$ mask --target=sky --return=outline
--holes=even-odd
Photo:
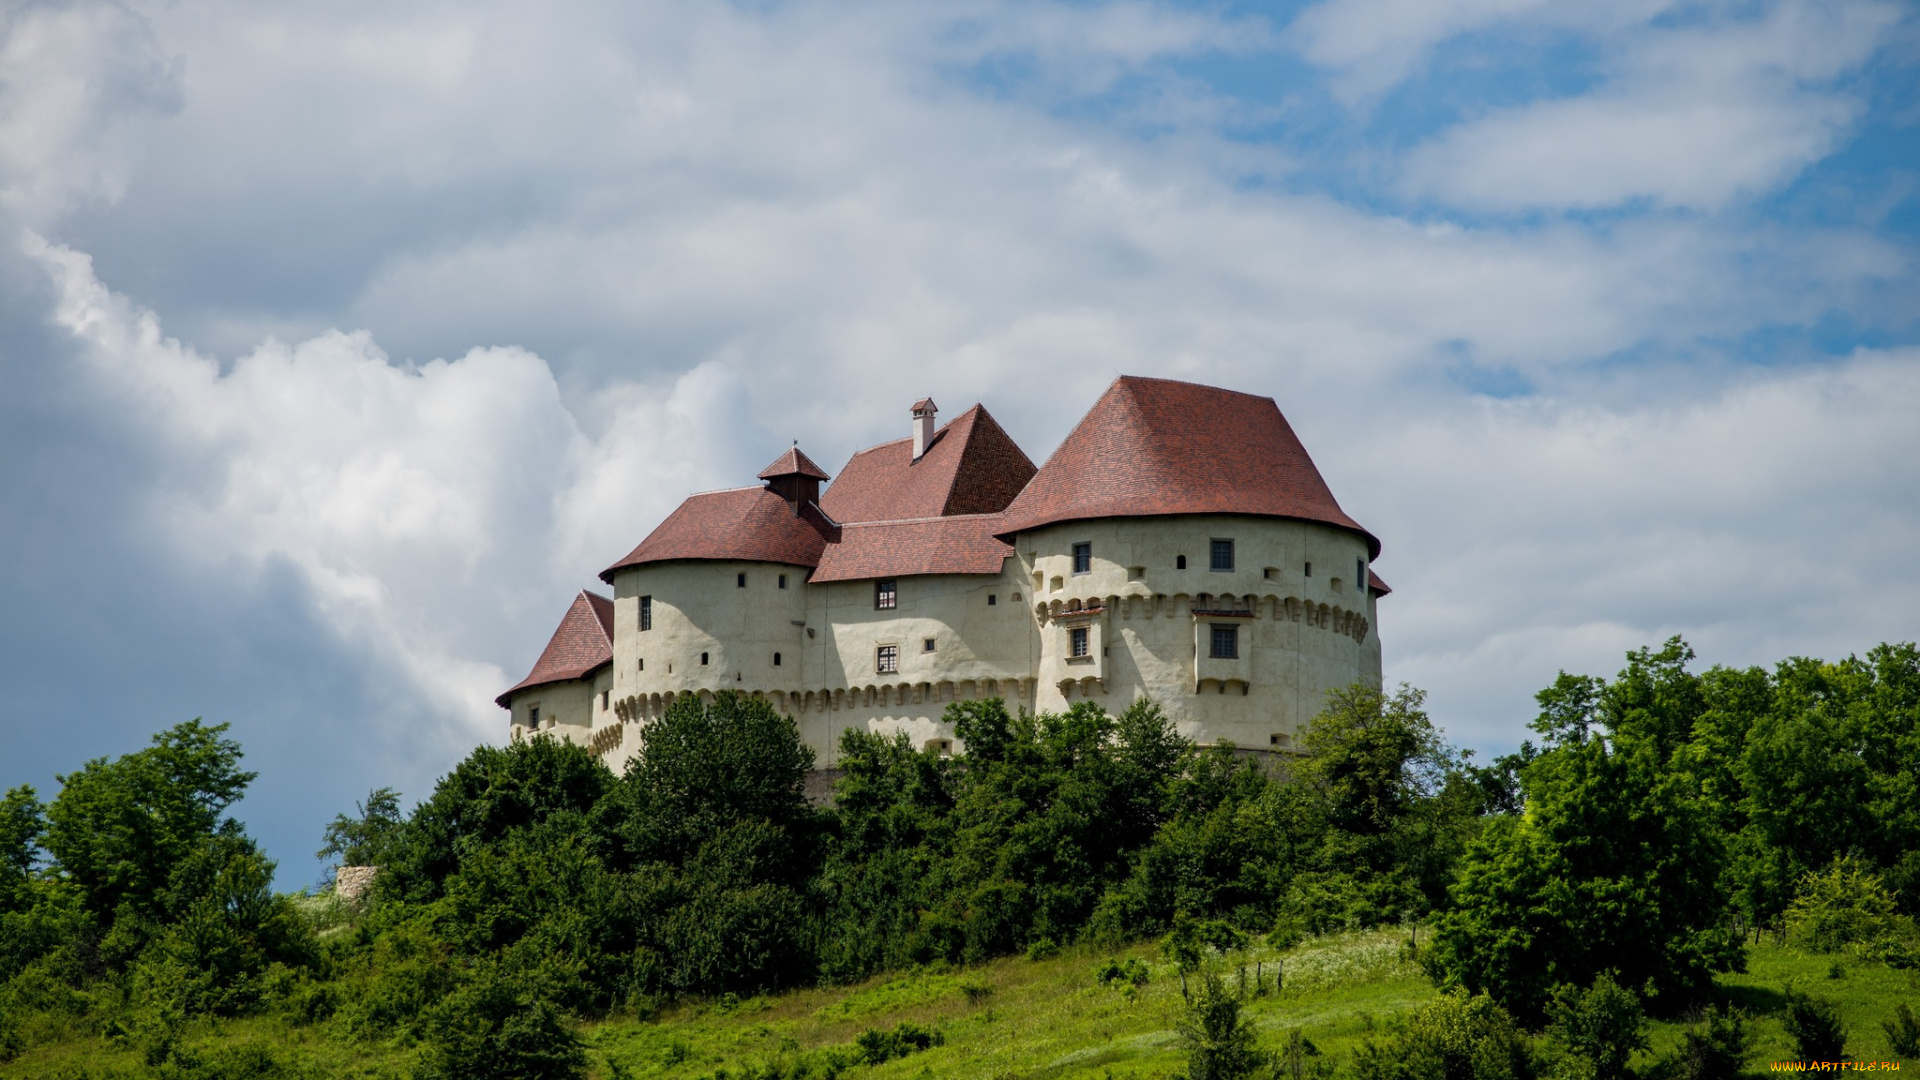
[[[858,448],[906,435],[911,401],[985,405],[1039,463],[1119,373],[1191,379],[1275,398],[1347,511],[1383,541],[1385,677],[1418,687],[1453,742],[1489,755],[1514,748],[1557,670],[1612,674],[1628,650],[1684,635],[1704,666],[1842,657],[1920,633],[1920,7],[1880,0],[1693,3],[1644,0],[1323,0],[1300,4],[876,2],[56,3],[0,1],[0,766],[0,784],[57,792],[56,776],[195,716],[230,725],[259,778],[237,810],[294,889],[318,880],[322,825],[379,785],[416,799],[477,743],[505,741],[495,695],[525,674],[570,601],[692,491],[743,484],[794,440],[831,472]]]

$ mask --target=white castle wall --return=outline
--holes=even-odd
[[[1225,514],[1069,523],[1022,534],[999,576],[937,575],[898,578],[898,607],[877,611],[872,580],[807,585],[804,566],[693,560],[622,569],[614,578],[614,660],[591,679],[533,688],[512,701],[516,738],[524,732],[528,707],[538,704],[551,734],[590,746],[618,770],[638,747],[638,730],[682,695],[732,690],[762,696],[794,717],[820,768],[835,766],[840,735],[850,727],[880,732],[905,731],[916,746],[953,744],[953,731],[938,718],[952,701],[1003,696],[1011,708],[1056,711],[1086,698],[1117,712],[1142,695],[1161,703],[1186,738],[1264,749],[1286,748],[1323,705],[1326,691],[1356,682],[1381,683],[1380,644],[1365,574],[1366,542],[1354,533],[1313,523]],[[1240,658],[1216,661],[1208,656],[1208,629],[1215,623],[1240,627]],[[1210,541],[1233,539],[1236,567],[1230,572],[1210,571]],[[1069,632],[1078,625],[1090,630],[1089,657],[1069,657]],[[876,671],[877,648],[888,643],[900,648],[897,673]],[[1073,544],[1092,544],[1092,567],[1073,573]],[[652,629],[638,628],[641,596],[652,596]]]

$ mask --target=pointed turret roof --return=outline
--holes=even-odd
[[[756,475],[760,479],[770,480],[785,476],[796,475],[826,481],[830,476],[798,448],[796,444]]]
[[[583,590],[578,594],[528,676],[496,699],[497,704],[508,708],[510,698],[519,691],[542,685],[582,678],[612,661],[613,602],[608,598]]]
[[[1356,532],[1366,540],[1371,557],[1379,555],[1380,543],[1341,509],[1307,452],[1271,398],[1172,380],[1122,375],[1108,389],[1005,511],[998,535],[1004,538],[1051,523],[1088,519],[1212,513],[1281,517],[1320,522]]]

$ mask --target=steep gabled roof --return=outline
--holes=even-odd
[[[537,686],[583,678],[612,661],[613,603],[608,598],[583,590],[576,597],[528,676],[495,699],[497,704],[508,708],[510,699],[517,692]]]
[[[983,407],[976,404],[939,428],[919,460],[912,459],[912,439],[895,440],[856,453],[821,497],[821,509],[837,523],[893,521],[970,514],[994,514],[1008,506],[1036,472],[1033,463]]]
[[[994,536],[998,515],[959,515],[908,521],[871,522],[842,525],[838,541],[827,545],[809,583],[814,583],[933,574],[998,574],[1014,548]]]
[[[759,479],[773,479],[784,476],[797,475],[825,481],[829,479],[828,474],[802,452],[798,450],[797,443],[757,475]]]
[[[1282,517],[1321,522],[1361,534],[1376,557],[1380,542],[1342,511],[1299,440],[1271,398],[1171,380],[1124,376],[1114,382],[1008,508],[999,535],[1004,537],[1057,522],[1105,518],[1214,513]]]
[[[1391,588],[1375,573],[1369,568],[1368,573],[1368,586],[1374,597],[1382,597],[1391,593]]]
[[[762,486],[702,493],[691,496],[624,558],[601,573],[601,580],[611,583],[615,571],[639,564],[681,560],[730,560],[780,563],[811,568],[819,562],[822,549],[835,530],[812,503],[802,504],[798,513],[786,499]]]

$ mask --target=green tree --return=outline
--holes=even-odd
[[[443,895],[446,880],[459,869],[464,854],[497,843],[516,830],[542,822],[556,815],[588,816],[603,812],[602,802],[613,789],[617,779],[596,756],[583,747],[559,739],[535,738],[500,747],[480,746],[437,783],[434,793],[417,807],[405,824],[382,837],[385,868],[375,883],[375,894],[423,904]]]
[[[8,791],[0,802],[0,914],[23,910],[31,904],[31,881],[38,862],[38,843],[45,829],[44,809],[32,787],[23,785]]]
[[[335,859],[340,865],[357,866],[382,865],[405,820],[400,810],[400,794],[395,789],[383,787],[371,791],[365,801],[356,804],[357,818],[339,814],[325,829],[323,847],[315,854],[318,859]]]
[[[80,771],[59,777],[63,787],[48,809],[44,843],[65,877],[79,888],[86,908],[102,919],[113,919],[123,906],[139,916],[155,916],[173,868],[222,828],[224,810],[239,799],[256,774],[239,770],[240,744],[223,737],[228,725],[205,726],[196,718],[152,737],[153,745],[110,762],[103,757],[86,763]]]
[[[1529,765],[1524,774],[1527,810],[1520,818],[1491,818],[1484,834],[1468,847],[1451,894],[1454,905],[1437,919],[1432,959],[1446,978],[1474,991],[1486,991],[1528,1022],[1542,1018],[1552,989],[1559,984],[1588,985],[1603,971],[1615,970],[1626,985],[1648,987],[1668,1007],[1681,1007],[1709,985],[1712,974],[1744,963],[1740,938],[1724,923],[1728,892],[1720,874],[1725,860],[1723,840],[1691,777],[1667,769],[1659,743],[1666,722],[1634,721],[1645,732],[1561,742]]]

